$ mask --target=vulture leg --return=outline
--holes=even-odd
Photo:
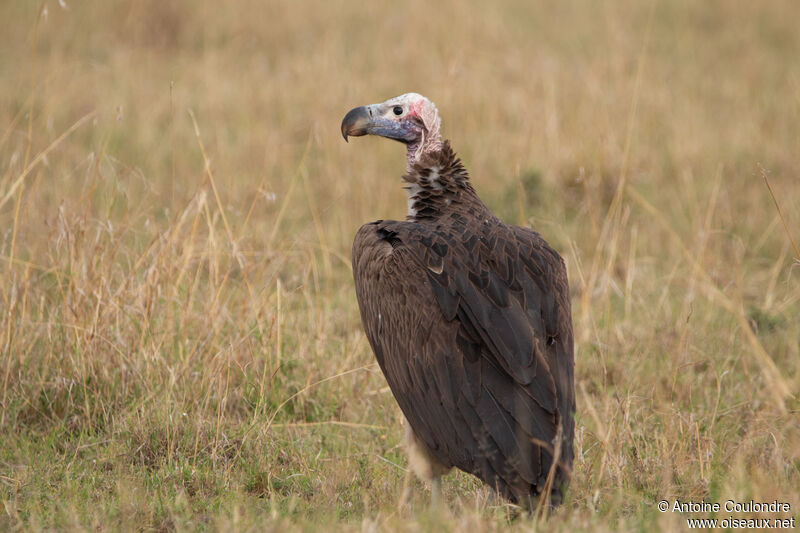
[[[425,444],[416,436],[407,419],[405,421],[405,445],[408,456],[410,470],[420,479],[431,484],[431,503],[433,507],[438,507],[441,497],[441,484],[440,480],[441,476],[447,474],[451,469],[443,465],[433,457]],[[409,482],[410,482],[408,473],[404,482],[403,496],[401,505],[407,503],[410,491]]]
[[[407,507],[410,500],[411,490],[410,482],[412,474],[410,469],[407,469],[403,481],[403,487],[401,496],[398,507],[398,511],[403,512],[401,511]]]

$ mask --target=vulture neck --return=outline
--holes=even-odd
[[[489,211],[480,201],[470,183],[468,173],[450,146],[449,141],[444,140],[434,149],[424,150],[416,157],[412,155],[413,146],[409,145],[407,172],[402,179],[408,184],[405,188],[408,195],[408,206],[407,221],[434,221],[451,211],[473,206]]]
[[[407,144],[407,172],[410,173],[415,165],[425,156],[442,150],[443,144],[439,131],[438,124],[434,126],[434,131],[423,134],[422,138]],[[449,141],[443,141],[446,143]]]

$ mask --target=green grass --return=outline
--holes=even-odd
[[[758,4],[690,1],[467,4],[313,2],[209,4],[152,1],[133,3],[47,3],[4,2],[0,10],[0,530],[471,530],[641,531],[686,529],[686,515],[657,512],[658,500],[786,501],[800,519],[800,254],[790,241],[800,242],[800,36],[795,29],[800,10],[792,1]],[[574,476],[566,502],[544,525],[515,514],[470,476],[455,472],[443,482],[447,510],[429,510],[427,489],[415,481],[411,509],[397,510],[405,469],[400,414],[362,333],[350,272],[350,243],[360,223],[405,215],[402,148],[371,137],[344,144],[337,127],[348,108],[418,91],[438,103],[446,135],[466,163],[480,196],[507,221],[534,226],[562,253],[569,267],[576,341],[577,438]],[[763,178],[766,174],[784,216],[785,228]]]

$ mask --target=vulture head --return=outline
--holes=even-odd
[[[357,107],[349,111],[344,118],[341,125],[341,131],[345,141],[350,136],[376,135],[396,140],[406,144],[409,164],[419,159],[422,154],[441,148],[440,124],[441,124],[435,104],[422,95],[415,93],[408,93],[390,99],[382,103]]]

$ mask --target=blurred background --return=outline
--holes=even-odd
[[[645,2],[313,2],[59,1],[0,3],[0,382],[2,401],[0,471],[3,523],[10,527],[255,527],[266,522],[391,526],[404,465],[398,411],[361,332],[349,265],[352,237],[365,221],[405,217],[403,147],[376,137],[342,141],[338,124],[350,108],[417,91],[437,103],[444,129],[487,205],[506,222],[533,226],[566,258],[573,295],[579,432],[571,498],[554,523],[568,529],[677,527],[683,517],[657,513],[652,503],[670,495],[710,500],[738,497],[799,502],[800,439],[796,419],[800,386],[800,296],[797,243],[800,239],[800,5],[793,1],[743,2],[664,0]],[[493,529],[506,520],[489,493],[459,473],[444,490],[462,518],[438,517],[447,528]]]

